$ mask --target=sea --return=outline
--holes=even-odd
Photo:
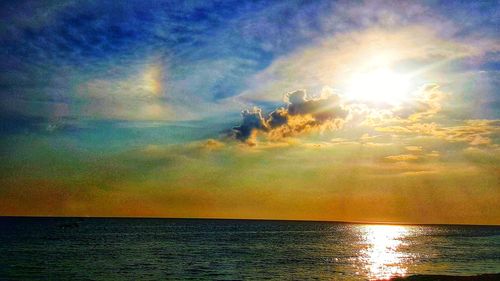
[[[416,225],[357,224],[330,222],[246,220],[192,219],[98,218],[56,218],[0,217],[0,280],[380,280],[398,276],[421,274],[470,275],[500,272],[500,226]]]

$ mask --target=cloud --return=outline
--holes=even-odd
[[[406,150],[414,152],[421,152],[423,150],[421,146],[406,146],[406,148],[405,146]]]
[[[249,139],[254,133],[257,130],[267,131],[268,127],[265,119],[263,118],[261,109],[256,107],[251,110],[246,110],[242,111],[242,121],[241,125],[233,128],[234,134],[237,140],[245,141]]]
[[[409,161],[418,160],[419,158],[418,156],[410,154],[403,154],[399,155],[396,155],[386,156],[385,159],[393,161],[401,162],[405,161]]]
[[[212,139],[208,139],[208,140],[202,143],[202,147],[210,150],[215,149],[219,149],[225,146],[226,145],[222,142]]]
[[[406,146],[405,148],[409,153],[394,155],[392,155],[384,157],[385,161],[386,160],[397,162],[407,162],[419,160],[422,161],[431,162],[437,160],[440,156],[439,150],[438,152],[434,150],[429,153],[423,153],[424,149],[420,146]]]
[[[500,120],[466,120],[462,123],[454,126],[444,126],[434,122],[430,123],[423,123],[417,122],[406,125],[398,126],[387,126],[375,127],[375,130],[381,132],[387,132],[408,135],[423,135],[445,140],[449,142],[465,142],[474,146],[491,145],[492,141],[491,137],[494,137],[500,133]]]
[[[268,114],[267,118],[263,117],[261,108],[255,108],[251,110],[244,110],[242,113],[242,124],[233,128],[235,138],[250,144],[255,144],[255,138],[259,132],[265,133],[270,140],[279,140],[283,138],[295,136],[305,133],[316,131],[334,130],[340,128],[343,124],[349,112],[340,105],[339,96],[324,90],[319,98],[309,98],[305,90],[296,90],[285,95],[283,100],[287,103],[286,107],[280,107]]]
[[[437,151],[433,150],[433,151],[430,152],[432,153],[427,153],[426,155],[427,157],[431,157],[435,158],[440,157],[441,153],[440,155],[439,151]]]
[[[470,147],[465,148],[462,152],[466,159],[470,162],[479,164],[484,165],[490,165],[494,169],[498,169],[498,164],[500,161],[500,146],[488,147],[468,146]]]
[[[371,105],[354,102],[354,103],[347,104],[352,116],[350,119],[353,123],[377,127],[383,125],[400,126],[404,132],[405,128],[401,124],[410,124],[420,122],[428,122],[447,115],[447,112],[443,112],[444,103],[450,95],[440,90],[440,86],[434,83],[428,83],[421,86],[406,99],[403,103],[392,106],[380,107],[376,105]]]
[[[405,109],[408,113],[409,110],[411,113],[408,119],[412,121],[417,121],[434,117],[436,114],[442,110],[442,101],[446,98],[447,94],[439,90],[439,85],[435,84],[428,84],[423,86],[418,90],[417,97],[416,101]]]

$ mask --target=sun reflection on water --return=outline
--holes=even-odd
[[[409,233],[409,228],[404,226],[386,225],[365,225],[361,227],[362,240],[363,239],[366,246],[362,251],[361,255],[361,259],[364,267],[370,280],[388,279],[394,276],[405,276],[407,271],[406,254],[400,249],[404,244],[403,240]]]

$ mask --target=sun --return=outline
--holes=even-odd
[[[409,76],[396,73],[387,66],[378,66],[366,70],[353,73],[350,79],[348,79],[345,91],[347,98],[351,100],[374,103],[389,104],[400,104],[408,95],[410,84]]]

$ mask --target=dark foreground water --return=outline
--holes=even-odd
[[[311,222],[222,220],[142,219],[18,218],[0,218],[0,280],[176,280],[180,279],[203,280],[361,280],[387,278],[396,275],[429,274],[472,275],[482,273],[500,273],[500,227],[454,226],[398,226]]]

